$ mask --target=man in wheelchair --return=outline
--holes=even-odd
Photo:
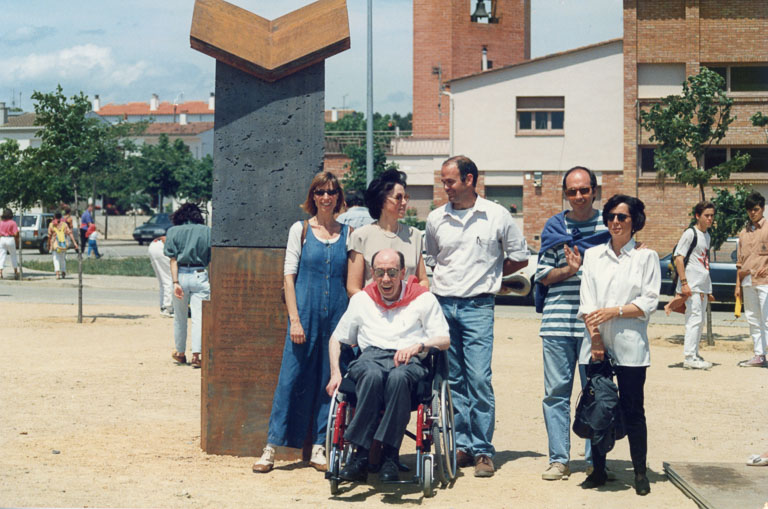
[[[403,254],[392,249],[385,249],[374,254],[371,261],[374,281],[352,297],[347,308],[330,339],[329,350],[331,373],[327,391],[332,396],[342,380],[339,362],[341,343],[358,346],[362,354],[349,365],[348,376],[355,382],[357,403],[355,413],[343,437],[357,448],[351,459],[338,474],[344,481],[367,481],[368,453],[374,440],[382,442],[382,462],[379,477],[382,482],[399,481],[397,456],[410,415],[412,390],[429,372],[422,362],[432,347],[447,351],[450,345],[449,328],[437,299],[411,275],[404,283],[405,270]]]

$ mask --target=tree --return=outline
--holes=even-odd
[[[62,93],[62,87],[58,85],[55,92],[47,93],[36,91],[32,94],[36,116],[36,124],[42,128],[36,134],[41,140],[41,146],[35,151],[34,160],[52,181],[52,187],[58,194],[58,201],[67,198],[71,189],[75,207],[74,213],[79,222],[79,198],[85,182],[90,181],[101,168],[113,163],[119,155],[108,133],[110,126],[99,119],[85,117],[91,108],[91,103],[82,91],[68,100]],[[78,323],[82,323],[82,245],[78,253]]]
[[[152,196],[158,196],[158,212],[163,212],[163,197],[175,195],[179,187],[179,181],[177,177],[181,167],[191,164],[193,159],[188,148],[179,138],[172,143],[166,134],[161,134],[156,145],[147,144],[141,145],[140,156],[136,161],[136,166],[141,179],[144,184],[144,190]]]
[[[705,163],[706,149],[721,142],[734,118],[730,113],[734,101],[725,93],[725,80],[717,73],[702,66],[699,73],[688,77],[682,85],[683,95],[670,95],[651,107],[649,111],[640,111],[640,122],[643,129],[653,133],[648,140],[657,144],[654,159],[658,177],[662,182],[667,175],[679,183],[699,188],[701,201],[705,200],[705,187],[713,177],[727,181],[733,172],[741,171],[750,160],[747,154],[737,154],[727,161],[713,167],[707,167]],[[711,326],[711,305],[707,304],[707,340],[710,345],[714,344]]]
[[[177,194],[182,197],[199,205],[203,205],[211,200],[212,196],[212,186],[213,160],[210,155],[206,155],[203,159],[199,160],[191,159],[188,164],[178,167],[176,177],[179,183]]]
[[[646,111],[641,111],[640,115],[642,128],[652,133],[648,140],[657,144],[654,161],[660,180],[670,175],[676,182],[700,188],[701,200],[705,199],[704,187],[714,176],[723,181],[729,179],[731,173],[741,171],[749,161],[749,155],[739,154],[714,167],[705,167],[705,153],[709,147],[720,143],[734,119],[730,114],[733,100],[726,95],[724,78],[703,66],[699,74],[690,76],[683,84],[683,94],[666,97]]]
[[[359,146],[347,146],[344,150],[345,154],[352,160],[344,166],[348,171],[342,178],[342,184],[345,190],[357,190],[364,194],[367,187],[366,182],[366,144]],[[374,143],[374,178],[378,177],[380,174],[389,169],[398,169],[397,163],[388,163],[383,149]]]
[[[398,128],[405,131],[410,131],[412,128],[412,113],[402,116],[397,113],[383,115],[379,113],[373,113],[374,131],[394,131]],[[325,131],[364,131],[367,129],[365,115],[361,112],[354,112],[345,116],[334,122],[329,122],[325,124]]]
[[[741,185],[737,185],[733,194],[726,189],[722,188],[714,188],[715,198],[712,200],[715,206],[715,221],[713,226],[709,231],[711,238],[711,250],[718,250],[728,238],[737,235],[744,227],[747,224],[748,218],[744,205],[747,195],[751,192],[751,188]]]

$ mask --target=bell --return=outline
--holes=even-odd
[[[475,12],[471,16],[471,22],[477,22],[479,19],[488,18],[490,17],[486,9],[484,0],[477,0]]]

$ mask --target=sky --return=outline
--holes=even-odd
[[[31,94],[35,91],[49,92],[61,83],[67,97],[82,92],[91,97],[98,93],[102,103],[148,102],[152,93],[157,93],[161,101],[178,102],[207,99],[215,84],[215,59],[189,48],[189,36],[194,0],[0,0],[0,101],[32,112]],[[407,114],[412,108],[412,22],[413,0],[375,0],[373,4],[374,111]],[[531,0],[531,57],[537,57],[622,36],[622,2],[618,0]],[[326,108],[350,108],[365,112],[366,98],[366,58],[367,0],[347,0],[352,48],[326,60]],[[236,5],[271,20],[312,2],[306,0],[228,0]],[[467,0],[468,14],[474,0]]]

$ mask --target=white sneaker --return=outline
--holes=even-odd
[[[172,318],[174,316],[173,311],[171,308],[170,310],[167,308],[161,308],[161,315],[163,316]]]
[[[272,470],[274,463],[276,450],[268,445],[263,449],[263,453],[261,457],[258,461],[253,464],[252,468],[253,472],[258,473],[266,473]]]
[[[325,445],[320,444],[313,445],[310,461],[310,465],[316,469],[316,470],[324,472],[327,468],[326,453]]]
[[[712,367],[712,363],[703,360],[698,358],[686,358],[682,366],[686,369],[696,369],[707,370]]]
[[[542,475],[542,480],[567,480],[570,475],[570,471],[569,466],[558,462],[550,463],[548,467]]]

